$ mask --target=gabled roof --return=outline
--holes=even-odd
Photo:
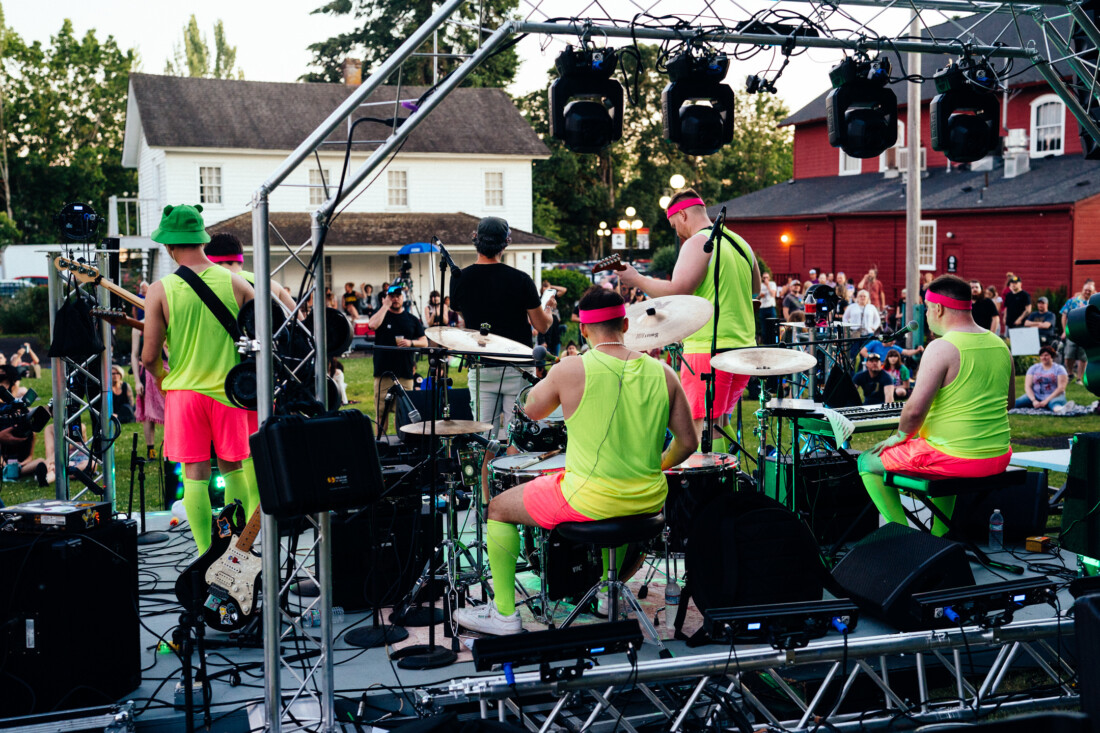
[[[1010,46],[1026,46],[1033,42],[1043,56],[1046,46],[1042,32],[1032,17],[1025,14],[1017,14],[1015,27],[1001,33],[1005,26],[1012,23],[1012,17],[1002,13],[996,13],[981,19],[976,15],[922,29],[921,38],[953,39],[969,28],[974,44],[991,45],[996,40]],[[945,66],[948,60],[957,58],[957,45],[954,50],[945,49],[945,55],[921,54],[921,74],[924,80],[921,86],[921,101],[930,101],[936,93],[932,75]],[[815,99],[784,120],[781,125],[797,124],[824,119],[826,111],[826,96],[831,89],[827,89]],[[1015,59],[1009,75],[1012,88],[1046,82],[1029,61]],[[907,82],[899,82],[889,86],[897,95],[900,109],[907,106]],[[889,52],[888,56],[894,67],[892,76],[901,76],[897,55]],[[1066,77],[1072,73],[1064,62],[1054,65],[1059,76]],[[1068,19],[1053,23],[1065,38],[1068,32]],[[1004,59],[994,59],[998,72],[1004,63]],[[829,85],[828,75],[822,73],[822,85]],[[907,54],[901,57],[907,62]]]
[[[931,170],[921,184],[922,211],[970,209],[975,210],[1009,209],[1021,207],[1069,204],[1100,194],[1100,165],[1077,156],[1060,156],[1031,160],[1031,171],[1010,179],[1004,179],[1002,167],[989,172],[989,185],[985,188],[986,172],[961,172],[956,169],[949,173],[941,168]],[[729,219],[774,218],[808,215],[904,212],[906,203],[905,188],[901,178],[886,179],[881,173],[849,176],[834,176],[798,179],[772,186],[725,202]],[[707,210],[714,216],[720,204]]]
[[[464,213],[358,213],[344,212],[337,217],[325,239],[325,246],[365,246],[374,245],[395,249],[409,243],[430,241],[432,234],[438,236],[445,246],[470,244],[480,218]],[[307,241],[311,234],[309,212],[272,212],[268,217],[273,230],[270,234],[273,252],[279,235],[293,246]],[[218,223],[207,228],[208,234],[234,233],[246,247],[252,245],[252,214],[246,213]],[[553,240],[520,230],[511,229],[512,244],[553,248],[557,243]]]
[[[352,93],[353,88],[340,83],[279,83],[134,74],[130,75],[130,99],[135,102],[149,147],[159,147],[293,150]],[[498,155],[549,156],[548,150],[502,88],[460,88],[455,90],[409,135],[402,152]],[[383,85],[366,100],[390,104],[361,107],[352,119],[363,117],[392,118],[397,87]],[[377,123],[362,123],[354,130],[357,141],[385,139],[391,128]],[[326,139],[337,144],[328,148],[342,152],[349,126],[343,123]],[[427,90],[423,87],[401,87],[401,100],[417,99]],[[398,115],[408,118],[410,110],[399,106]],[[375,149],[377,144],[356,145],[359,150]],[[128,105],[128,118],[134,114],[134,104]]]

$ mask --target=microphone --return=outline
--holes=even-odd
[[[417,423],[422,421],[420,413],[416,408],[408,394],[401,384],[395,380],[389,391],[391,394],[396,391],[398,398],[406,407],[410,423]]]
[[[447,264],[450,270],[452,280],[459,278],[461,273],[460,268],[456,265],[443,244],[436,235],[432,235],[432,243],[437,246],[438,246],[442,257]]]
[[[478,434],[467,434],[460,437],[469,442],[478,444],[487,449],[487,451],[496,454],[499,450],[501,445],[499,440],[493,439],[488,439]]]
[[[561,358],[549,353],[545,346],[540,344],[535,346],[532,351],[532,358],[536,363],[540,362],[544,362],[548,359],[554,362],[558,362]]]
[[[717,234],[720,233],[724,224],[726,216],[726,208],[724,205],[720,211],[718,216],[712,228],[711,234],[704,246],[704,252],[710,254],[714,248],[714,244]]]
[[[907,325],[894,333],[882,337],[881,341],[884,343],[890,341],[894,341],[908,333],[916,331],[918,327],[918,322],[915,320],[911,320]]]

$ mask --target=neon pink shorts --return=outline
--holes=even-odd
[[[693,420],[703,419],[705,415],[705,403],[706,383],[702,381],[701,376],[710,370],[710,353],[703,354],[684,354],[683,359],[686,365],[681,367],[680,375],[683,388],[688,399]],[[748,384],[750,377],[746,375],[736,375],[728,372],[716,371],[715,398],[711,413],[712,419],[732,413],[734,407]]]
[[[566,500],[561,489],[561,484],[565,471],[559,471],[536,478],[522,485],[524,507],[539,526],[549,530],[564,522],[580,522],[595,521],[590,517],[586,516],[571,507]]]
[[[884,449],[879,456],[884,468],[888,471],[918,474],[934,477],[969,478],[978,478],[1003,473],[1007,468],[1012,455],[1011,449],[1003,456],[981,459],[969,459],[950,456],[939,451],[922,439],[918,437]]]
[[[208,396],[189,390],[171,390],[166,393],[165,426],[165,455],[171,460],[184,463],[198,463],[210,460],[210,443],[214,444],[216,455],[225,461],[241,461],[249,456],[247,411],[228,406]]]
[[[250,436],[258,431],[258,411],[247,410],[247,435]]]

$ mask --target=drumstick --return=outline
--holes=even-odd
[[[550,457],[560,454],[563,451],[560,449],[556,449],[539,455],[534,456],[526,462],[516,467],[516,468],[520,470],[528,468]]]

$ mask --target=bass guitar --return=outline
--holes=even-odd
[[[125,312],[119,309],[94,307],[89,310],[92,316],[108,322],[117,326],[128,326],[143,332],[144,323],[131,317]]]
[[[61,272],[70,272],[77,281],[84,283],[91,283],[102,287],[126,301],[139,308],[144,309],[144,299],[137,295],[126,290],[117,284],[102,276],[98,269],[92,266],[66,258],[59,255],[54,261],[55,268]]]
[[[262,511],[258,507],[242,529],[235,515],[244,515],[237,502],[223,509],[217,521],[210,548],[180,575],[175,586],[175,593],[180,603],[187,607],[197,598],[204,599],[200,611],[204,621],[210,628],[220,631],[238,630],[252,620],[258,606],[262,560],[252,549],[261,525]],[[192,581],[196,574],[202,578],[199,589],[194,588]]]

